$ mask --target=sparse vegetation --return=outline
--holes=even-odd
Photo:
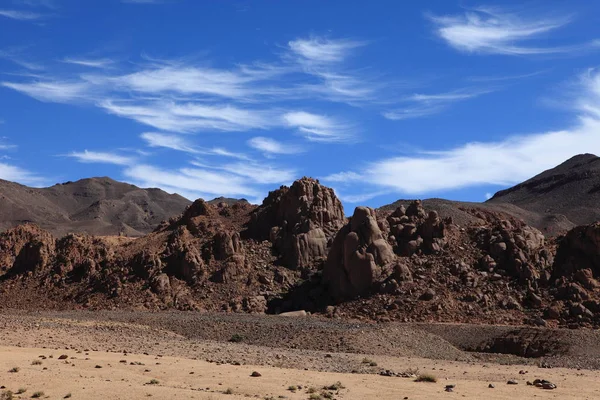
[[[320,395],[322,394],[315,393],[311,393],[313,394],[310,394],[309,399],[312,400],[321,400],[324,398]]]
[[[40,398],[44,396],[44,392],[42,391],[38,391],[34,393],[33,392],[32,398]]]
[[[33,361],[32,361],[31,365],[41,365],[42,363],[42,361],[40,360],[35,360]]]
[[[367,358],[363,358],[362,362],[363,364],[367,364],[372,367],[378,366],[377,365],[377,364],[374,360]]]
[[[236,333],[237,334],[233,334],[229,340],[229,342],[235,343],[239,343],[244,341],[244,336]]]
[[[19,388],[17,392],[15,393],[18,394],[22,394],[26,392],[28,390],[25,388]]]
[[[14,367],[10,369],[9,372],[12,373],[17,373],[21,370],[20,369],[19,367]]]
[[[339,381],[331,385],[327,386],[324,387],[325,390],[336,391],[342,389],[343,389],[346,387]]]
[[[402,372],[403,375],[410,375],[419,376],[419,369],[417,368],[409,368]]]
[[[317,391],[318,390],[314,387],[311,387],[307,389],[307,393],[310,394],[316,393]]]
[[[377,363],[369,358],[363,358],[363,364],[369,364],[370,367],[376,367],[377,365]]]
[[[8,390],[6,391],[2,391],[4,392],[0,393],[0,400],[12,400],[14,399],[14,395],[12,391]]]
[[[71,398],[73,396],[71,395],[73,394],[69,393],[65,395],[64,398],[65,399]]]
[[[150,385],[158,385],[160,382],[156,379],[152,379],[147,383]]]
[[[234,392],[232,388],[229,388],[225,390],[224,393],[225,394],[229,395],[234,393]]]
[[[415,380],[415,382],[426,382],[435,383],[437,382],[437,378],[434,376],[430,374],[420,374]]]
[[[298,389],[298,387],[294,385],[292,385],[288,387],[288,390],[292,392],[296,392]]]

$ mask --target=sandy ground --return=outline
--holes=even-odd
[[[72,399],[238,399],[245,398],[268,399],[310,399],[330,398],[343,399],[436,399],[458,398],[479,399],[600,399],[600,371],[554,368],[549,369],[520,364],[502,365],[475,358],[457,361],[379,354],[318,351],[251,345],[185,337],[166,330],[130,323],[61,318],[17,317],[0,313],[0,388],[0,395],[8,390],[14,392],[14,398],[29,399],[37,392],[43,392],[40,398],[63,399],[69,394]],[[436,377],[437,383],[415,382],[413,378],[388,377],[377,374],[384,368],[399,373],[413,368]],[[544,390],[525,384],[537,378],[550,380],[559,387],[555,390]],[[344,389],[323,392],[323,387],[342,382]],[[450,384],[456,385],[454,392],[448,393],[443,389]],[[517,379],[518,385],[507,385],[509,379]],[[258,371],[263,376],[251,377],[252,371]],[[293,386],[302,388],[295,391],[288,390]],[[491,382],[496,388],[487,388]],[[351,369],[361,373],[348,373]],[[371,361],[378,365],[369,367]],[[18,395],[19,389],[27,390]]]
[[[259,366],[220,365],[197,360],[149,355],[97,352],[78,352],[71,350],[52,350],[36,348],[0,347],[0,384],[15,393],[22,388],[27,390],[14,398],[30,398],[35,392],[43,391],[43,398],[59,399],[71,394],[72,399],[142,399],[150,397],[161,399],[233,399],[250,397],[264,399],[309,399],[309,388],[320,389],[338,382],[343,383],[344,389],[332,392],[337,399],[445,399],[455,397],[478,399],[600,399],[600,381],[598,372],[561,369],[533,369],[525,367],[529,372],[521,376],[519,366],[480,365],[452,362],[397,358],[388,365],[397,369],[428,365],[433,367],[420,370],[438,377],[438,383],[420,383],[408,378],[390,377],[368,374],[342,374]],[[525,385],[527,381],[537,378],[548,379],[559,386],[556,390],[548,391]],[[447,384],[457,385],[453,393],[447,393],[444,389]],[[519,385],[507,385],[507,380],[515,378]],[[261,372],[262,377],[250,377],[253,371]],[[290,386],[301,386],[302,390],[290,391]],[[64,361],[57,358],[63,354],[70,357]],[[31,365],[34,360],[42,361],[40,365]],[[19,372],[8,372],[16,367]],[[487,388],[491,382],[496,388]],[[158,383],[150,384],[154,378]]]

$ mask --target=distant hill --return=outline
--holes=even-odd
[[[485,203],[493,205],[506,204],[517,206],[525,210],[538,214],[540,223],[554,220],[558,220],[575,225],[581,225],[600,220],[600,158],[592,154],[583,154],[575,156],[554,168],[548,170],[520,184],[497,193]]]
[[[99,235],[117,235],[121,232],[129,236],[140,236],[151,231],[163,220],[181,213],[192,202],[176,194],[169,194],[159,189],[142,189],[130,184],[115,181],[107,177],[100,177],[59,184],[46,188],[32,188],[8,181],[0,180],[0,230],[26,222],[33,222],[57,235],[61,235],[71,232],[85,233]]]
[[[206,202],[212,205],[217,205],[220,203],[224,203],[230,206],[237,203],[251,204],[244,198],[238,199],[234,198],[218,197]]]
[[[513,187],[498,192],[490,199],[484,203],[462,202],[439,199],[428,199],[423,201],[424,208],[437,210],[442,216],[450,216],[459,224],[466,224],[474,221],[477,217],[462,210],[466,208],[480,208],[505,213],[518,218],[550,235],[560,234],[575,226],[587,224],[600,220],[600,158],[592,154],[582,154],[573,157],[563,163]],[[393,203],[379,208],[383,210],[391,210],[402,204],[407,205],[411,200],[399,200]]]

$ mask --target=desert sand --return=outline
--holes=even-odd
[[[18,316],[3,314],[0,326],[0,385],[13,392],[15,398],[30,398],[37,392],[43,392],[40,398],[61,399],[68,395],[73,399],[237,399],[247,398],[268,399],[307,399],[332,394],[335,399],[444,399],[450,398],[493,399],[600,399],[600,383],[598,371],[557,368],[540,368],[535,365],[502,365],[490,362],[438,360],[416,357],[323,352],[250,345],[243,343],[187,338],[169,331],[132,323],[42,316]],[[398,372],[418,369],[420,374],[430,374],[437,378],[437,383],[415,382],[414,378],[379,376],[382,368]],[[548,380],[558,385],[556,390],[545,390],[525,384],[538,378]],[[357,373],[338,373],[340,363],[356,369]],[[322,388],[341,382],[343,388],[327,391]],[[456,385],[453,392],[445,392],[446,385]],[[516,379],[518,385],[507,385],[509,379]],[[377,367],[364,367],[365,363],[375,363]],[[254,371],[260,372],[260,377],[251,376]],[[16,394],[20,389],[27,389],[24,393]]]

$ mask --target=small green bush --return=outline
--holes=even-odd
[[[415,380],[415,382],[426,382],[435,383],[437,382],[437,378],[435,376],[428,374],[420,374]]]
[[[229,342],[235,343],[239,343],[244,341],[244,336],[239,334],[233,334],[229,340]]]

